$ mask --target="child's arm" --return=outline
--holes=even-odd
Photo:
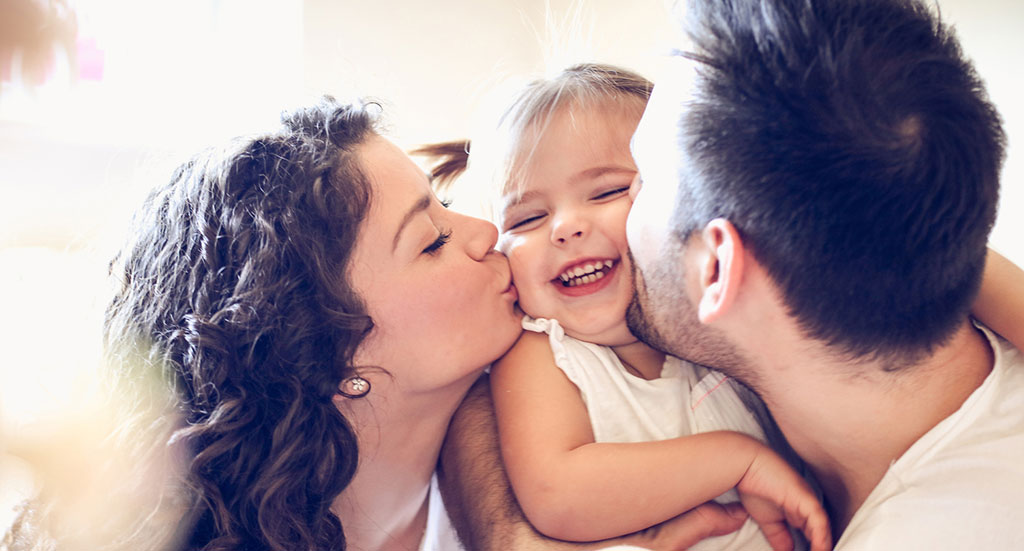
[[[972,314],[987,326],[1011,342],[1019,349],[1024,350],[1024,270],[989,248],[981,289],[972,309]]]
[[[546,335],[526,332],[508,354],[493,367],[491,376],[502,454],[517,498],[530,523],[547,536],[576,541],[590,541],[629,533],[651,526],[710,500],[737,485],[744,491],[742,482],[749,471],[771,472],[772,488],[746,488],[757,496],[784,507],[795,526],[803,528],[816,550],[831,546],[827,517],[805,482],[780,458],[757,440],[737,432],[713,432],[654,442],[628,443],[595,443],[585,405],[577,389],[555,364]],[[792,541],[787,531],[765,530],[771,543],[784,547]]]
[[[620,538],[598,542],[575,543],[553,540],[538,533],[526,520],[512,493],[500,456],[496,423],[488,378],[485,373],[471,389],[453,417],[445,440],[437,473],[446,509],[455,528],[466,549],[485,551],[514,549],[518,551],[535,550],[552,551],[556,550],[575,551],[605,549],[613,545],[636,546],[645,549],[686,549],[708,537],[724,535],[739,529],[748,517],[740,503],[720,505],[713,502],[702,505],[655,527]]]

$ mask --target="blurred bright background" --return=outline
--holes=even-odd
[[[146,0],[0,0],[0,109],[0,470],[0,531],[8,524],[12,504],[31,492],[33,482],[25,462],[17,458],[29,444],[48,437],[47,428],[76,414],[69,406],[92,388],[99,351],[99,320],[106,297],[105,272],[132,211],[155,183],[166,180],[174,166],[200,147],[272,125],[282,109],[309,101],[321,94],[371,96],[383,103],[390,137],[403,147],[468,136],[494,88],[510,79],[521,79],[583,59],[616,63],[650,75],[674,35],[663,0],[508,0],[504,1],[188,0],[157,2]],[[1024,266],[1024,101],[1024,3],[1019,0],[939,0],[942,15],[954,25],[1004,119],[1010,146],[1003,176],[1002,202],[991,245],[1018,264]],[[74,14],[74,26],[53,25],[39,32],[11,23],[16,4],[57,7]],[[14,36],[46,36],[9,53]]]

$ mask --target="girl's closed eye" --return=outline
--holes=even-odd
[[[617,198],[618,196],[622,196],[627,194],[630,188],[629,184],[624,186],[618,186],[611,189],[605,190],[593,195],[592,200],[601,200]]]
[[[547,214],[541,213],[524,216],[524,217],[514,220],[506,227],[505,231],[508,231],[526,229],[544,218]]]
[[[449,242],[452,235],[452,230],[441,230],[437,238],[422,251],[424,254],[435,255],[445,244]]]

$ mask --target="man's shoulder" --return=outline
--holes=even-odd
[[[1007,470],[999,468],[982,472],[976,471],[967,477],[968,469],[948,473],[944,480],[939,479],[914,481],[915,486],[907,487],[862,509],[835,548],[840,551],[852,551],[880,549],[917,549],[933,551],[972,549],[1024,549],[1024,528],[1019,521],[1024,515],[1024,474],[1018,469]]]
[[[988,434],[962,446],[939,450],[927,460],[917,462],[912,470],[889,472],[856,516],[837,546],[838,550],[885,549],[959,550],[964,549],[1024,549],[1024,526],[1019,522],[1024,516],[1024,434]]]
[[[908,493],[934,494],[938,496],[979,495],[985,493],[995,497],[1010,489],[1010,496],[1024,496],[1024,356],[1008,342],[989,334],[994,354],[994,366],[986,380],[966,400],[959,409],[919,439],[901,458],[894,462],[882,483],[892,484]],[[1020,507],[1024,507],[1024,499],[1013,499]]]
[[[960,409],[921,438],[892,466],[855,516],[836,548],[846,550],[875,549],[1024,549],[1024,525],[1019,524],[1024,515],[1024,362],[1019,351],[1004,341],[992,339],[996,363],[989,378],[964,404]]]

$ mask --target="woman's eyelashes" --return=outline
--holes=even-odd
[[[436,239],[431,242],[427,247],[423,249],[422,253],[433,255],[439,251],[445,244],[449,242],[452,235],[452,230],[448,229],[439,229],[439,234]],[[448,198],[438,200],[443,208],[447,209],[451,206],[452,200]]]
[[[452,230],[440,230],[438,237],[421,252],[431,255],[436,254],[445,244],[449,242],[452,235]]]

